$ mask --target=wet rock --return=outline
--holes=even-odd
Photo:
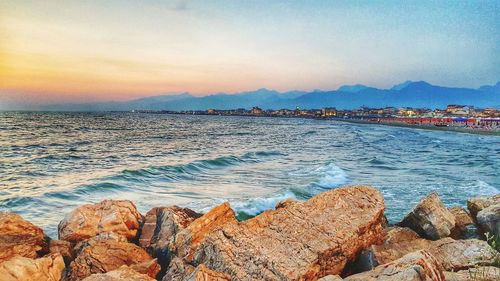
[[[98,241],[82,250],[74,261],[71,262],[69,280],[79,280],[96,273],[105,273],[119,268],[123,265],[131,266],[151,261],[152,257],[142,248],[132,243],[109,240],[104,240],[102,241]],[[155,276],[150,276],[154,278]]]
[[[30,258],[37,258],[48,251],[48,244],[42,229],[25,220],[20,216],[14,213],[4,212],[0,212],[0,262],[5,261],[17,255]]]
[[[482,210],[492,205],[500,203],[500,194],[499,194],[489,197],[478,197],[470,198],[467,202],[467,207],[473,219],[475,219],[478,213]]]
[[[229,275],[225,273],[217,272],[209,269],[209,268],[202,264],[200,264],[200,265],[196,267],[194,271],[182,280],[185,281],[230,281],[231,279]]]
[[[145,222],[142,228],[139,240],[139,245],[145,249],[151,254],[168,264],[169,256],[169,248],[171,244],[175,242],[175,237],[179,232],[183,230],[197,218],[201,217],[203,215],[187,208],[182,208],[175,206],[165,207],[154,208],[147,213],[145,218]]]
[[[400,224],[400,226],[411,228],[421,236],[428,239],[435,240],[449,236],[455,225],[455,219],[452,213],[445,208],[437,193],[433,192],[419,202],[415,208],[406,216]]]
[[[305,202],[296,203],[274,210],[269,210],[247,221],[224,224],[220,229],[207,235],[199,245],[193,260],[195,264],[204,264],[213,270],[230,274],[233,280],[314,280],[323,276],[339,274],[349,260],[353,260],[360,251],[381,239],[384,204],[381,194],[375,189],[364,186],[346,186],[322,193]]]
[[[483,233],[488,233],[491,235],[500,235],[500,203],[489,206],[480,211],[477,215],[477,223],[479,227]]]
[[[228,203],[226,202],[214,208],[202,216],[195,220],[184,229],[176,235],[173,248],[177,255],[187,261],[191,263],[194,252],[205,237],[223,226],[229,224],[236,224],[237,220],[234,212]]]
[[[181,259],[177,257],[174,257],[170,263],[169,268],[162,280],[163,281],[175,281],[184,279],[187,276],[191,275],[191,274],[195,269],[193,266],[187,263]]]
[[[445,272],[446,281],[496,281],[500,280],[500,268],[490,266],[486,267],[477,267],[466,270],[462,270],[457,272],[448,272],[450,271]]]
[[[476,239],[480,238],[478,230],[472,218],[468,212],[464,208],[458,207],[453,207],[448,209],[453,215],[455,219],[455,227],[451,231],[450,237],[454,239],[471,239],[475,238]]]
[[[121,267],[115,270],[109,271],[111,272],[103,273],[93,274],[86,278],[82,281],[157,281],[146,274],[142,274],[136,271],[129,267],[125,266],[121,266]]]
[[[60,254],[63,258],[65,262],[66,265],[69,265],[71,261],[75,259],[75,254],[73,250],[73,248],[70,242],[62,240],[51,240],[49,244],[49,252],[55,254]]]
[[[349,281],[400,281],[405,280],[420,281],[445,281],[445,277],[441,266],[437,260],[429,253],[425,251],[419,251],[410,253],[393,262],[381,265],[370,271],[357,274],[346,277],[344,280]]]
[[[0,280],[5,281],[57,281],[61,280],[62,275],[65,265],[62,256],[58,254],[51,254],[41,258],[35,259],[20,256],[16,256],[4,262],[0,263]]]
[[[137,210],[134,204],[127,200],[105,200],[99,203],[83,205],[70,213],[60,222],[58,229],[59,239],[74,242],[85,240],[104,232],[112,232],[125,237],[130,240],[136,238],[140,226],[142,222],[142,216]]]

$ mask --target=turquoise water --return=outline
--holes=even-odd
[[[386,212],[391,222],[396,222],[430,191],[437,191],[447,206],[464,205],[467,197],[500,193],[500,137],[347,123],[335,121],[277,118],[166,115],[123,113],[26,113],[0,112],[0,210],[17,212],[32,222],[43,227],[50,236],[55,237],[58,223],[64,215],[81,204],[108,199],[128,199],[134,201],[142,213],[153,207],[176,204],[204,211],[224,201],[229,201],[242,219],[270,208],[284,198],[306,199],[320,192],[346,184],[369,184],[381,190],[386,200]]]

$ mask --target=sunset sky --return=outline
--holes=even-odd
[[[0,103],[43,103],[123,100],[166,93],[189,92],[200,95],[218,92],[237,92],[265,87],[282,91],[293,90],[334,89],[343,84],[361,83],[379,87],[387,87],[405,80],[424,80],[437,85],[472,87],[496,83],[500,77],[500,1],[229,1],[39,1],[1,0],[0,5]]]

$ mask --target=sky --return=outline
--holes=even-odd
[[[280,91],[296,90],[335,89],[342,85],[360,83],[377,87],[386,88],[406,80],[424,80],[437,85],[475,88],[500,81],[500,1],[235,1],[113,1],[41,1],[1,0],[0,5],[0,104],[37,104],[67,102],[119,101],[166,93],[188,92],[199,95],[221,92],[239,92],[263,87]]]

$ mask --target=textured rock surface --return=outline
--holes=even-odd
[[[192,265],[188,264],[181,259],[177,257],[174,257],[171,262],[169,266],[168,270],[162,280],[163,281],[175,281],[184,279],[185,277],[190,275],[194,270],[195,269]]]
[[[427,249],[431,246],[432,241],[421,238],[418,234],[409,228],[399,227],[390,227],[383,230],[383,243],[379,245],[372,245],[363,251],[355,265],[356,271],[365,271],[370,270],[379,265],[388,263],[398,259],[407,254],[413,252],[420,250]]]
[[[70,264],[70,276],[69,280],[77,280],[82,279],[95,273],[105,273],[118,268],[124,265],[131,266],[133,265],[151,261],[152,257],[142,248],[134,244],[126,242],[122,242],[111,240],[105,240],[103,241],[99,241],[94,244],[83,249],[75,260]],[[154,278],[156,276],[150,276]]]
[[[437,260],[429,253],[425,251],[419,251],[410,253],[393,262],[381,265],[370,271],[357,274],[346,277],[344,280],[349,281],[401,281],[405,280],[412,281],[444,281],[445,277],[442,268]]]
[[[110,241],[108,240],[119,242],[128,242],[127,238],[123,236],[110,232],[103,232],[93,237],[92,238],[81,241],[77,243],[73,249],[76,257],[77,256],[78,256],[80,252],[84,249],[97,243],[101,241]]]
[[[500,268],[490,266],[488,267],[481,267],[473,268],[456,272],[445,272],[446,281],[496,281],[500,280]]]
[[[72,260],[74,260],[75,256],[73,249],[70,242],[62,240],[51,240],[49,244],[49,249],[50,253],[56,254],[60,254],[63,258],[66,264],[69,265]]]
[[[201,264],[201,265],[197,266],[195,270],[190,274],[182,280],[185,281],[227,281],[231,280],[230,276],[227,274],[211,270],[207,267],[205,265]]]
[[[406,216],[400,224],[400,226],[411,228],[424,238],[435,240],[449,236],[455,225],[455,219],[452,213],[445,208],[437,193],[431,193],[419,202],[415,208]]]
[[[500,194],[499,194],[489,197],[480,197],[470,198],[467,202],[467,207],[473,219],[475,219],[478,213],[482,210],[492,205],[500,203]]]
[[[60,222],[58,229],[59,235],[59,239],[74,242],[85,240],[104,232],[113,232],[129,239],[136,238],[140,226],[142,222],[142,216],[137,210],[134,204],[127,200],[105,200],[97,204],[89,204],[81,206],[70,213]]]
[[[201,241],[208,235],[225,225],[230,224],[237,224],[237,220],[234,212],[228,203],[226,202],[214,208],[202,216],[195,220],[186,228],[176,235],[173,250],[180,257],[191,263],[194,253]]]
[[[428,250],[442,265],[446,271],[455,271],[481,265],[492,265],[495,261],[496,251],[489,246],[485,241],[475,239],[463,240],[454,240],[450,238],[447,238],[432,242],[431,246]]]
[[[131,268],[126,266],[123,266],[115,270],[105,273],[93,274],[90,276],[82,280],[84,281],[155,281],[155,279],[145,274],[139,273]]]
[[[48,246],[42,229],[26,221],[20,216],[14,213],[0,212],[0,262],[7,260],[16,255],[31,258],[36,258],[40,255],[48,251]]]
[[[451,231],[450,237],[454,239],[465,239],[480,238],[478,230],[472,218],[468,212],[464,208],[458,207],[454,207],[448,209],[453,215],[455,219],[455,227]]]
[[[456,240],[449,238],[445,238],[435,241],[428,240],[420,238],[410,230],[402,228],[394,228],[388,230],[384,242],[380,245],[373,245],[365,250],[358,261],[356,266],[361,270],[368,270],[381,264],[385,264],[393,261],[409,253],[419,250],[425,250],[433,255],[441,264],[445,270],[457,270],[469,268],[478,265],[491,265],[494,263],[495,251],[484,241],[475,239],[461,240]]]
[[[323,277],[317,280],[320,281],[340,281],[344,280],[339,276],[337,275],[330,275]]]
[[[0,264],[0,280],[5,281],[57,281],[61,280],[62,275],[65,265],[62,256],[58,254],[51,254],[41,258],[35,259],[17,256]]]
[[[361,250],[381,239],[384,204],[381,194],[375,189],[364,186],[346,186],[322,193],[305,202],[290,204],[278,209],[267,211],[253,218],[243,222],[226,224],[220,229],[207,236],[200,244],[194,259],[196,264],[204,264],[214,271],[229,273],[234,280],[299,280],[314,280],[327,275],[340,274],[348,260],[353,260]]]
[[[145,222],[141,230],[139,241],[139,245],[148,251],[152,255],[158,258],[162,264],[167,265],[170,261],[170,251],[176,236],[179,232],[183,230],[197,218],[201,217],[202,215],[187,208],[182,208],[175,206],[165,207],[154,208],[147,213],[145,218]]]
[[[500,235],[500,203],[497,203],[481,210],[477,215],[477,222],[480,228],[483,233],[488,233],[491,235]]]

